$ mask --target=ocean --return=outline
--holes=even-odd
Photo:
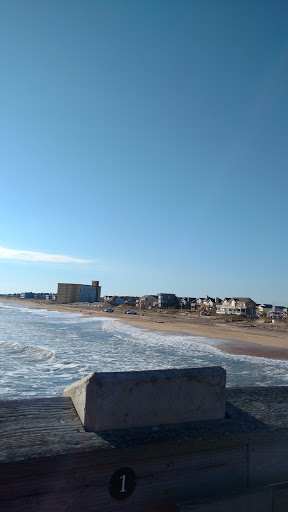
[[[227,370],[227,386],[280,385],[288,385],[288,361],[283,361],[240,355],[233,355],[221,352],[211,341],[205,345],[205,338],[197,336],[159,332],[122,324],[111,318],[89,317],[75,313],[65,313],[31,308],[10,303],[0,303],[0,399],[7,399],[60,396],[66,386],[94,371],[115,371],[209,366],[220,366]]]

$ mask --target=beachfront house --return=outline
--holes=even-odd
[[[218,305],[221,303],[221,299],[219,297],[213,298],[207,295],[205,296],[207,297],[200,297],[196,299],[196,301],[197,309],[215,314],[216,310],[216,305]]]
[[[20,298],[23,299],[34,299],[34,294],[35,296],[34,292],[24,292],[20,293]]]
[[[243,316],[250,317],[254,317],[256,313],[256,304],[251,298],[245,297],[235,297],[231,298],[225,298],[222,303],[216,306],[216,314],[224,314]]]
[[[214,298],[210,297],[207,296],[206,301],[205,299],[204,304],[206,308],[206,310],[213,314],[217,313],[216,312],[216,306],[220,304],[221,303],[221,299],[218,297]]]
[[[108,303],[112,301],[110,300],[112,300],[114,296],[105,295],[102,299],[101,297],[101,302],[103,302]]]
[[[283,318],[285,311],[283,310],[288,309],[283,306],[272,306],[272,309],[267,313],[268,318],[275,319]]]
[[[158,298],[158,308],[161,309],[165,308],[176,307],[177,305],[177,298],[175,294],[159,293],[157,294]]]
[[[56,301],[57,299],[57,294],[53,293],[49,293],[45,294],[45,300],[48,301]]]
[[[122,297],[116,296],[114,296],[110,302],[111,305],[116,306],[121,305],[119,304],[124,304],[125,300],[125,298],[121,296]]]
[[[196,298],[188,297],[177,297],[178,301],[178,307],[181,309],[191,310],[191,305],[196,303]]]
[[[257,304],[256,307],[256,316],[260,317],[263,316],[267,316],[268,314],[272,309],[273,305],[271,304]]]
[[[40,293],[36,293],[34,294],[34,298],[38,300],[46,300],[46,295],[48,294],[41,292]]]
[[[137,306],[141,309],[147,309],[151,310],[153,308],[158,306],[158,296],[156,295],[145,295],[141,297],[140,297],[137,302]]]
[[[54,293],[49,292],[45,293],[41,292],[40,293],[36,293],[34,294],[34,298],[38,300],[47,300],[55,301],[57,299],[57,295]]]
[[[139,297],[135,296],[126,296],[124,297],[125,301],[124,299],[124,304],[126,304],[130,306],[136,306],[137,302],[139,299]]]

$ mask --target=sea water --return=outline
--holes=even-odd
[[[217,365],[227,369],[227,386],[276,385],[288,385],[288,362],[242,355],[233,355],[222,352],[210,341],[206,345],[204,337],[159,332],[123,324],[111,318],[90,317],[75,313],[66,313],[31,308],[10,303],[0,303],[0,399],[24,398],[54,396],[60,396],[66,386],[94,371],[116,371],[209,366]]]

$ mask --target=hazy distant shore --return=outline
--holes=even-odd
[[[80,313],[91,316],[113,318],[117,321],[137,327],[179,334],[185,334],[204,337],[203,342],[215,346],[224,352],[276,359],[288,360],[288,323],[265,324],[261,321],[228,323],[221,317],[200,317],[187,312],[177,312],[170,314],[164,312],[144,311],[134,316],[123,313],[127,307],[116,307],[113,313],[105,313],[102,307],[89,306],[85,303],[69,304],[54,304],[46,301],[21,299],[10,299],[0,296],[0,302],[8,302],[32,308],[51,310],[68,313]]]

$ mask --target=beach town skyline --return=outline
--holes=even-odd
[[[95,299],[81,298],[80,301],[74,300],[70,302],[104,302],[109,303],[114,300],[114,305],[124,304],[129,299],[138,299],[137,307],[140,305],[138,300],[148,297],[154,297],[158,300],[153,304],[153,308],[156,308],[156,302],[160,300],[160,306],[157,306],[161,308],[161,300],[158,296],[167,295],[171,296],[172,300],[167,307],[172,307],[188,309],[193,309],[194,306],[198,307],[203,305],[209,306],[212,312],[212,306],[220,305],[232,299],[237,299],[241,296],[234,294],[228,297],[228,294],[221,297],[219,295],[213,296],[206,294],[202,296],[189,294],[183,295],[176,294],[173,292],[154,292],[147,294],[139,294],[134,295],[130,294],[105,293],[101,292],[102,286],[100,286]],[[57,286],[57,291],[36,291],[31,291],[13,292],[3,293],[0,289],[0,296],[21,299],[31,299],[51,301],[57,301],[57,293],[59,289],[60,282]],[[287,306],[279,303],[276,304],[274,299],[269,301],[255,301],[247,292],[244,298],[252,301],[257,306],[263,306],[267,313],[272,309],[285,309],[285,319],[286,315]],[[82,286],[86,289],[93,288],[89,283],[83,283],[76,285],[71,283],[64,286]],[[99,287],[99,281],[95,281],[91,284],[97,283]],[[59,302],[57,303],[63,303],[63,301]],[[220,308],[218,312],[220,313]]]
[[[31,292],[33,291],[6,293],[0,293],[0,296],[13,298],[30,299],[53,301],[57,301],[57,293],[53,291],[46,291],[44,292]],[[148,297],[153,296],[157,297],[161,292],[156,293],[152,293],[143,295],[137,294],[139,295],[128,295],[112,293],[113,294],[106,294],[98,301],[106,302],[110,302],[113,298],[117,299],[118,298],[123,299],[123,302],[119,302],[119,304],[124,303],[125,299],[134,298],[140,299],[144,297]],[[177,299],[190,299],[199,305],[205,303],[205,300],[212,300],[213,302],[222,303],[224,299],[227,299],[228,295],[222,298],[218,297],[213,297],[207,294],[202,297],[198,296],[193,297],[190,295],[184,295],[180,296],[173,293]],[[252,299],[255,304],[260,305],[264,305],[276,307],[287,307],[282,304],[277,303],[277,306],[274,300],[269,302],[259,301],[257,302]],[[240,296],[235,294],[228,299],[231,299],[235,298]],[[250,298],[250,295],[246,294],[246,298]],[[83,283],[83,286],[88,286],[86,282],[86,284]],[[110,298],[106,301],[106,297]]]
[[[242,297],[237,296],[220,298],[219,296],[213,297],[206,295],[204,297],[178,296],[173,293],[168,293],[158,292],[157,294],[135,295],[122,295],[112,294],[110,295],[101,293],[102,287],[99,282],[94,280],[91,285],[87,284],[58,283],[57,292],[29,292],[0,294],[0,298],[27,300],[31,302],[36,301],[36,304],[43,303],[43,304],[54,303],[58,305],[71,305],[76,304],[79,308],[91,305],[106,306],[111,304],[113,307],[122,306],[131,306],[140,312],[146,310],[155,311],[171,309],[197,313],[201,315],[211,315],[220,314],[222,317],[227,315],[236,315],[249,318],[266,318],[288,320],[288,306],[277,304],[273,302],[255,302],[250,296]],[[106,311],[113,312],[115,309],[107,309]]]

